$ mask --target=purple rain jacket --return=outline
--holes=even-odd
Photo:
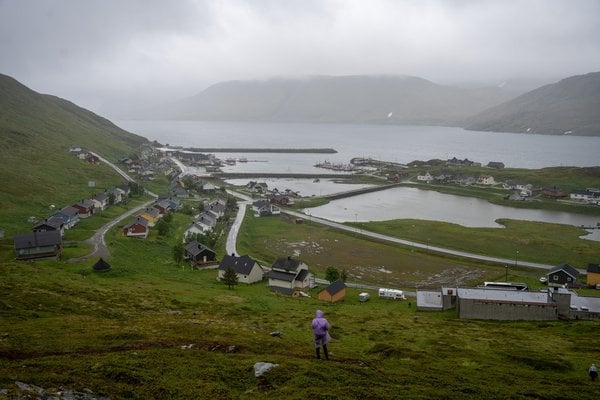
[[[328,321],[324,317],[324,313],[320,310],[316,310],[316,318],[313,319],[312,323],[312,327],[314,332],[314,336],[315,346],[321,346],[328,343],[331,339],[328,330],[330,329],[330,325]]]

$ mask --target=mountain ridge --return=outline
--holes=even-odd
[[[437,84],[422,78],[399,75],[349,75],[336,77],[322,76],[299,78],[275,78],[264,80],[238,81],[223,81],[210,86],[194,96],[150,110],[146,115],[137,115],[138,119],[212,120],[231,121],[235,120],[254,121],[293,122],[370,123],[460,126],[465,118],[512,98],[514,94],[506,93],[499,88],[467,89]]]
[[[600,71],[586,74],[573,76],[563,79],[558,82],[546,85],[523,94],[509,101],[490,108],[466,120],[465,129],[470,130],[521,133],[558,134],[570,134],[592,136],[600,136]]]

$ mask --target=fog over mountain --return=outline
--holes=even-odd
[[[553,84],[549,84],[524,94],[512,100],[484,111],[468,120],[465,128],[472,130],[551,134],[566,134],[600,136],[600,71],[588,74],[570,77]]]
[[[34,90],[68,99],[99,114],[111,117],[192,96],[219,82],[268,80],[274,77],[325,76],[418,76],[441,85],[471,88],[522,83],[527,90],[571,76],[598,70],[600,63],[600,2],[596,0],[559,1],[537,0],[463,0],[457,1],[435,0],[412,1],[404,0],[285,0],[180,0],[173,2],[154,0],[62,0],[58,1],[10,0],[0,2],[0,72],[13,77]],[[459,114],[458,109],[440,118],[453,118]]]
[[[466,118],[516,96],[497,87],[469,89],[440,85],[421,78],[405,76],[346,76],[338,77],[323,76],[309,78],[238,81],[222,82],[211,86],[195,96],[137,114],[138,118],[155,119],[242,121],[313,122],[417,124],[460,126]]]

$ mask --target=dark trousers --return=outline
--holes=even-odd
[[[327,345],[325,344],[323,345],[322,346],[323,350],[325,358],[325,359],[329,360]],[[320,359],[320,347],[316,347],[316,353],[317,359]]]

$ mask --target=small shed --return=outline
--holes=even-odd
[[[345,299],[346,293],[346,287],[345,283],[341,280],[337,280],[329,284],[329,286],[322,290],[318,295],[319,300],[334,302],[340,301]]]
[[[108,271],[112,268],[111,265],[101,258],[100,258],[92,267],[94,271],[99,272],[104,272]]]
[[[600,283],[600,264],[597,264],[589,263],[587,269],[587,279],[586,277],[587,282],[586,282],[588,287],[597,287]]]

